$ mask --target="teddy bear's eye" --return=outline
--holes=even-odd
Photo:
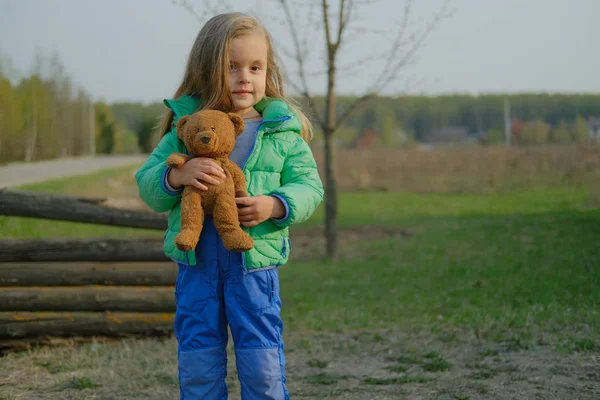
[[[215,131],[215,127],[213,127],[210,129],[214,132]]]

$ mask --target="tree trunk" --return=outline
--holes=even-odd
[[[167,228],[167,219],[166,215],[143,211],[139,211],[111,208],[93,204],[100,199],[82,199],[74,197],[53,195],[4,189],[0,189],[0,215],[41,218],[65,221],[71,221],[127,227],[163,230]]]
[[[327,258],[333,261],[337,259],[338,236],[337,227],[337,185],[334,166],[335,159],[334,136],[332,133],[326,133],[325,136],[325,224],[326,252]]]
[[[95,156],[96,152],[95,126],[95,110],[93,101],[90,99],[88,110],[89,109],[88,123],[89,127],[88,139],[89,141],[89,147],[88,147],[90,155]]]
[[[174,313],[136,313],[104,312],[0,312],[0,342],[5,339],[26,338],[49,336],[62,337],[85,336],[127,336],[132,334],[165,335],[172,333],[173,329]]]
[[[145,261],[169,261],[163,251],[163,240],[148,238],[129,238],[107,239],[93,238],[91,239],[26,239],[22,240],[12,239],[0,240],[0,262],[62,261],[67,262],[90,261],[94,262],[99,261],[113,262],[122,261],[140,262]]]
[[[0,287],[8,287],[41,286],[47,287],[58,286],[107,285],[140,286],[171,286],[175,284],[177,273],[177,265],[173,262],[140,262],[110,263],[100,262],[96,263],[86,262],[35,262],[33,263],[0,263]]]
[[[3,128],[4,130],[3,123],[3,117],[4,111],[0,109],[0,163],[1,163],[3,158],[2,154],[3,148],[2,150],[3,138]]]
[[[328,84],[326,99],[326,111],[325,148],[325,202],[326,210],[325,222],[326,252],[327,258],[332,261],[336,261],[338,254],[337,211],[337,186],[335,166],[335,149],[334,132],[336,120],[335,70],[336,70],[334,53],[331,49],[329,53]]]
[[[34,158],[37,139],[37,127],[38,121],[37,112],[36,95],[34,91],[34,84],[32,80],[32,88],[31,92],[32,98],[31,97],[32,105],[32,119],[31,132],[30,136],[26,142],[25,157],[25,162],[31,162]]]
[[[50,312],[63,311],[97,311],[101,312],[109,311],[144,312],[175,312],[174,287],[156,287],[98,286],[61,287],[37,287],[28,287],[0,288],[0,312],[9,311],[46,311]]]

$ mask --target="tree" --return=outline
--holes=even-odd
[[[353,17],[357,14],[358,1],[352,0],[340,0],[337,12],[331,12],[329,0],[319,0],[322,18],[320,22],[323,33],[326,52],[325,65],[327,73],[326,100],[324,113],[320,113],[315,106],[309,87],[305,66],[305,56],[309,51],[306,41],[302,44],[290,1],[286,0],[279,0],[284,10],[288,26],[291,31],[301,86],[295,87],[306,99],[313,112],[313,117],[321,127],[324,133],[325,173],[325,209],[326,219],[325,224],[326,250],[327,258],[335,260],[337,256],[338,244],[337,221],[337,182],[335,170],[335,159],[334,134],[344,121],[362,104],[378,95],[386,86],[394,83],[400,78],[399,74],[413,59],[417,51],[439,21],[447,16],[448,0],[434,17],[432,21],[408,40],[408,46],[404,43],[412,7],[412,1],[408,0],[405,4],[403,16],[388,51],[374,57],[383,57],[384,63],[380,73],[373,81],[370,87],[352,104],[338,114],[336,103],[336,83],[338,76],[338,71],[342,69],[338,62],[340,50],[348,39],[347,32]],[[374,58],[371,53],[363,61]],[[360,65],[361,60],[355,62]],[[337,21],[337,27],[333,26]]]
[[[492,144],[494,144],[503,143],[505,139],[505,134],[503,130],[498,128],[493,128],[488,130],[485,139],[485,143]]]
[[[116,135],[116,127],[117,125],[115,121],[110,108],[104,102],[99,102],[95,103],[96,129],[95,135],[96,139],[96,146],[98,153],[105,154],[112,154],[115,145]]]
[[[553,129],[551,134],[552,138],[552,142],[557,143],[564,144],[572,142],[572,138],[567,125],[565,121],[561,120],[558,126]]]
[[[520,140],[521,144],[544,144],[548,142],[550,126],[540,119],[535,120],[535,121],[527,123],[521,131]]]
[[[35,159],[43,159],[52,154],[55,149],[59,147],[60,142],[52,135],[53,115],[50,108],[53,101],[51,92],[49,88],[39,75],[35,74],[29,78],[22,80],[17,87],[18,96],[25,122],[24,143],[24,161],[29,162]]]
[[[12,70],[8,62],[0,56],[0,134],[0,157],[3,161],[47,159],[69,154],[81,154],[82,145],[89,140],[90,124],[89,111],[86,119],[82,119],[86,113],[81,110],[90,101],[81,89],[77,98],[73,98],[74,87],[57,55],[48,59],[39,52],[34,59],[33,73],[16,80],[19,73]]]
[[[0,163],[4,161],[10,161],[15,153],[19,152],[20,148],[19,143],[20,135],[22,127],[22,115],[20,112],[18,99],[9,80],[4,77],[0,74]]]
[[[578,114],[573,125],[572,130],[572,134],[574,142],[582,142],[586,140],[589,136],[589,126],[585,119],[580,115]]]
[[[278,45],[278,50],[295,61],[297,67],[298,85],[291,79],[290,84],[305,100],[312,113],[312,118],[321,129],[324,135],[325,183],[325,222],[326,254],[329,259],[336,259],[338,246],[337,217],[337,182],[335,168],[335,147],[334,134],[359,106],[374,98],[385,88],[397,83],[400,78],[400,73],[413,61],[418,50],[440,21],[448,16],[450,0],[445,0],[438,12],[434,14],[430,22],[415,31],[410,31],[413,0],[406,0],[404,10],[392,37],[388,36],[390,32],[369,28],[354,27],[356,36],[352,37],[348,35],[357,17],[361,15],[358,9],[362,6],[373,6],[377,1],[339,0],[338,10],[331,10],[331,0],[314,0],[305,2],[301,5],[307,7],[309,17],[301,27],[298,23],[302,14],[289,0],[276,0],[283,10],[285,21],[291,37],[293,52],[286,52],[287,46]],[[338,110],[336,85],[340,72],[356,72],[352,69],[377,59],[382,60],[384,64],[364,93],[343,110]],[[315,51],[314,41],[310,41],[308,37],[316,32],[322,33],[322,42],[325,52],[324,63],[326,78],[326,92],[324,109],[320,111],[307,81],[312,76],[307,69],[307,57]],[[366,56],[353,60],[351,67],[339,65],[340,51],[351,41],[368,34],[380,35],[390,43],[388,49],[380,54],[371,54],[367,48],[362,53]],[[208,0],[203,3],[205,12],[212,13],[231,9],[227,1],[221,0],[219,7],[211,7]],[[188,0],[180,0],[179,4],[193,12]],[[200,20],[206,18],[195,13]]]
[[[399,138],[396,137],[396,134],[399,129],[398,128],[399,125],[395,119],[395,117],[389,113],[386,113],[383,117],[381,125],[382,127],[381,129],[380,144],[385,147],[391,147],[397,144]]]
[[[7,79],[12,82],[17,81],[19,76],[18,72],[14,67],[11,59],[7,56],[0,54],[0,76]]]
[[[145,114],[139,123],[136,130],[138,147],[142,152],[146,153],[150,153],[154,145],[153,141],[152,143],[153,134],[157,125],[156,118],[152,117],[146,113]]]
[[[138,137],[136,133],[124,128],[117,122],[116,138],[113,152],[116,154],[138,154],[140,151],[138,143]]]

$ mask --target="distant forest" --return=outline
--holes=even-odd
[[[504,134],[504,99],[509,101],[513,132],[517,143],[567,142],[585,140],[589,133],[588,121],[600,117],[600,95],[580,94],[515,94],[507,95],[495,94],[475,96],[455,94],[457,95],[430,96],[377,97],[364,104],[342,125],[336,134],[339,145],[350,146],[370,132],[376,138],[375,143],[386,145],[401,145],[405,143],[421,143],[451,141],[479,141],[486,143],[502,141]],[[111,107],[116,120],[139,135],[148,135],[148,129],[155,124],[165,108],[161,103],[146,105],[138,103],[113,103]],[[338,97],[338,112],[342,113],[357,98],[349,97]],[[148,137],[147,146],[142,147],[146,152],[153,147],[155,138]],[[323,109],[324,98],[316,98],[317,109]],[[320,133],[316,122],[316,141],[320,142]],[[305,112],[310,110],[304,106]],[[444,137],[445,132],[451,133]]]
[[[580,142],[589,139],[592,132],[600,136],[600,94],[494,94],[475,96],[455,94],[440,96],[410,96],[374,98],[360,106],[336,132],[337,145],[346,147],[407,146],[423,143],[443,144],[448,143],[494,143],[504,141],[504,100],[510,101],[511,139],[515,145]],[[10,61],[0,55],[0,163],[15,161],[29,161],[94,153],[105,154],[151,152],[159,139],[155,129],[166,107],[160,101],[152,104],[134,103],[107,103],[93,100],[93,96],[73,82],[57,56],[35,58],[33,72],[26,75],[12,68]],[[338,112],[343,113],[357,98],[340,96],[338,100]],[[316,132],[314,146],[319,147],[322,138],[318,124],[312,115]],[[317,110],[324,110],[324,97],[315,98]]]

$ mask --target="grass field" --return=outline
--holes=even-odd
[[[428,193],[394,191],[355,191],[340,194],[339,217],[342,233],[351,230],[359,235],[351,243],[342,241],[340,261],[327,263],[296,250],[293,260],[280,271],[288,367],[288,386],[293,398],[324,399],[600,399],[600,214],[594,168],[577,171],[575,181],[527,187],[523,182],[515,190],[475,190],[463,193],[439,188]],[[178,399],[175,340],[143,339],[36,349],[3,357],[0,369],[0,399]],[[21,231],[22,219],[2,218],[0,224],[3,237],[68,234],[73,223],[58,229],[33,222]],[[107,178],[125,182],[132,177],[130,169],[87,176],[87,183]],[[319,228],[323,217],[321,208],[308,223],[298,227],[296,232]],[[239,390],[231,355],[228,381],[234,400]],[[65,183],[45,187],[81,189],[81,184],[70,185]],[[117,230],[103,231],[93,228],[94,235],[123,233]],[[373,236],[377,229],[387,229],[387,235]],[[83,194],[72,189],[64,191]]]
[[[128,167],[104,170],[96,173],[23,186],[17,188],[21,190],[57,194],[65,194],[107,198],[118,205],[142,207],[141,200],[137,199],[138,195],[137,186],[134,179],[134,174],[139,165]],[[26,218],[21,218],[0,216],[0,238],[54,238],[58,237],[71,238],[79,237],[126,236],[162,236],[161,232],[98,225]]]

